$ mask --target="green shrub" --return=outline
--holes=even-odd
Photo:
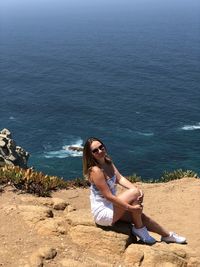
[[[161,177],[158,181],[159,182],[167,182],[173,180],[180,179],[185,177],[189,177],[196,178],[198,177],[198,174],[191,170],[187,170],[185,171],[181,169],[177,169],[179,170],[175,170],[171,172],[164,171],[163,175]]]
[[[63,179],[56,176],[52,176],[46,175],[41,172],[34,171],[32,168],[24,169],[16,166],[5,165],[7,166],[0,167],[0,185],[4,185],[9,184],[22,191],[28,193],[35,194],[39,196],[50,196],[51,191],[59,189],[65,189],[77,187],[86,188],[90,185],[89,181],[83,178],[78,178],[71,180],[64,181]],[[197,178],[199,176],[193,171],[189,170],[183,171],[181,168],[172,172],[164,172],[160,179],[156,180],[149,180],[144,182],[167,182],[172,180],[179,179],[186,177],[193,177]],[[142,181],[141,177],[135,174],[134,174],[127,177],[128,180],[133,183]],[[3,186],[0,190],[2,191]]]
[[[41,172],[34,171],[32,168],[24,169],[17,167],[19,166],[13,166],[7,165],[5,166],[0,168],[0,184],[5,184],[9,183],[10,184],[16,188],[25,192],[35,194],[39,196],[48,196],[50,195],[50,191],[63,188],[67,188],[67,182],[62,179],[58,177],[54,176],[50,176],[46,175]]]
[[[89,181],[83,178],[74,178],[76,179],[66,181],[68,187],[77,187],[86,188],[90,185]]]
[[[13,166],[7,165],[3,167],[0,167],[0,185],[4,185],[9,184],[15,187],[16,189],[21,190],[27,193],[35,194],[39,196],[50,196],[51,191],[59,189],[67,189],[73,187],[80,187],[85,188],[89,186],[89,182],[86,180],[82,178],[77,178],[72,180],[68,180],[66,181],[56,176],[52,176],[46,175],[41,172],[34,171],[32,168],[24,169],[21,168],[17,166]]]
[[[138,175],[134,173],[134,174],[131,175],[127,177],[128,180],[133,183],[142,181],[142,180],[141,176],[138,176]]]

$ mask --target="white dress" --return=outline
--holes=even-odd
[[[113,204],[105,198],[103,196],[96,186],[92,183],[90,187],[90,197],[91,209],[95,222],[100,225],[105,226],[111,226],[113,221]],[[111,191],[113,195],[116,195],[116,175],[113,176],[113,177],[106,179],[106,182]]]

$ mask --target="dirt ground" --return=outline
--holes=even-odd
[[[30,227],[23,219],[17,209],[4,209],[5,206],[22,204],[22,195],[17,192],[13,192],[13,188],[7,187],[0,194],[0,266],[9,267],[21,267],[25,266],[26,259],[30,256],[32,252],[43,246],[48,245],[55,248],[57,252],[57,256],[52,260],[46,261],[44,266],[61,266],[58,262],[67,257],[84,262],[87,255],[82,253],[81,249],[77,246],[73,244],[67,235],[50,236],[42,236],[38,234],[34,227]],[[138,183],[136,184],[143,190],[145,195],[144,200],[144,213],[150,216],[163,225],[166,229],[174,231],[181,235],[186,236],[188,242],[187,246],[200,258],[200,179],[187,178],[166,183],[153,184]],[[52,197],[60,198],[64,199],[77,209],[89,208],[89,189],[78,189],[63,190],[52,193]],[[160,236],[153,234],[158,241]]]

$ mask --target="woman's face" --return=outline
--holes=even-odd
[[[97,160],[105,157],[106,152],[104,147],[103,144],[98,141],[93,141],[90,146],[91,152],[94,158]]]

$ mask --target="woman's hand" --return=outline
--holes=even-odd
[[[136,213],[134,212],[142,213],[143,207],[143,205],[141,204],[135,203],[137,204],[130,205],[128,209],[128,211],[132,212]]]
[[[140,194],[137,199],[138,203],[141,204],[143,203],[144,194],[140,188],[139,192],[140,190]]]

